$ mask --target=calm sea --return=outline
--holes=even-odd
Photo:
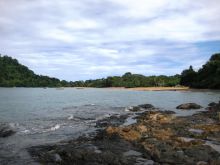
[[[25,148],[36,145],[51,143],[76,137],[80,135],[94,130],[95,121],[113,114],[120,114],[127,113],[125,111],[126,107],[142,104],[151,104],[163,110],[173,110],[179,115],[191,115],[193,112],[177,110],[175,108],[177,105],[188,102],[194,102],[205,107],[211,102],[216,102],[220,100],[220,91],[148,91],[135,91],[119,89],[97,89],[89,88],[83,89],[67,88],[63,89],[49,88],[45,89],[41,88],[0,88],[0,123],[7,123],[17,131],[15,135],[5,138],[0,138],[0,164],[35,164],[30,158]]]

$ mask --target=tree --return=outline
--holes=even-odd
[[[181,77],[180,84],[186,86],[191,86],[189,87],[193,86],[193,84],[195,80],[197,75],[195,71],[194,71],[192,66],[190,66],[189,69],[184,70],[181,75]]]

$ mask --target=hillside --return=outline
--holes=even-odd
[[[213,55],[212,55],[210,59],[206,64],[202,66],[202,68],[197,71],[198,72],[194,71],[192,66],[190,66],[190,68],[183,71],[181,75],[181,82],[180,80],[181,85],[190,86],[188,87],[197,88],[203,88],[216,89],[220,89],[220,53],[218,53]]]
[[[37,75],[31,70],[27,67],[19,63],[16,59],[12,59],[11,57],[5,56],[0,56],[0,86],[5,87],[56,87],[65,85],[65,82],[61,82],[59,79],[46,76]]]
[[[105,87],[124,87],[128,88],[139,87],[170,87],[179,85],[188,86],[194,88],[199,88],[220,89],[220,52],[211,56],[210,60],[197,71],[198,72],[194,71],[192,66],[182,72],[181,75],[167,76],[163,75],[157,76],[146,76],[138,74],[133,74],[128,72],[121,76],[112,76],[105,78],[92,80],[69,82],[65,81],[61,81],[56,78],[52,78],[47,76],[37,75],[31,70],[27,67],[21,64],[15,59],[8,56],[0,56],[0,86],[3,87],[96,87],[100,88]]]

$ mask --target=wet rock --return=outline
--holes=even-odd
[[[137,131],[137,130],[129,128],[127,129],[120,127],[111,127],[111,126],[106,129],[107,134],[111,136],[112,135],[116,134],[123,138],[124,139],[129,140],[127,141],[132,141],[137,140],[141,138],[141,136],[140,132]]]
[[[96,127],[100,128],[104,127],[113,126],[118,126],[123,124],[123,122],[124,124],[126,120],[128,116],[129,115],[119,115],[121,116],[117,115],[113,115],[111,116],[101,120],[98,120],[96,123]]]
[[[155,165],[155,162],[153,160],[149,160],[141,158],[139,158],[135,161],[138,162],[134,164],[137,165]]]
[[[4,137],[2,138],[7,137],[13,135],[15,132],[9,125],[5,124],[0,124],[0,137]]]
[[[208,146],[200,145],[198,145],[193,147],[187,148],[185,149],[184,152],[188,157],[192,157],[194,160],[194,162],[204,161],[205,162],[209,162],[213,160],[213,158],[216,159],[220,158],[219,157],[219,155],[215,150]]]
[[[155,107],[153,105],[149,104],[141,104],[143,105],[133,106],[129,107],[128,110],[133,112],[137,112],[143,110],[150,109],[154,109]]]
[[[211,107],[213,106],[216,106],[218,104],[214,102],[212,102],[207,105]]]
[[[193,109],[199,109],[203,107],[195,103],[184,103],[186,104],[182,104],[176,107],[176,109],[182,109],[186,110]]]
[[[136,112],[141,111],[141,107],[137,106],[131,106],[133,107],[129,107],[128,110],[132,112]]]
[[[141,156],[142,156],[142,153],[132,150],[130,150],[122,154],[125,156],[138,156],[136,157]]]
[[[195,164],[197,165],[208,165],[208,162],[202,161],[200,161]]]
[[[154,106],[150,104],[143,104],[138,106],[144,109],[149,109],[154,108]]]
[[[61,162],[62,160],[62,159],[59,154],[55,154],[54,157],[54,161],[57,162]]]
[[[191,132],[197,134],[202,134],[204,131],[200,129],[194,129],[192,128],[188,130]]]
[[[208,109],[212,111],[220,111],[220,100],[219,103],[213,103],[215,102],[210,103]]]
[[[172,164],[184,164],[188,165],[195,164],[220,164],[220,155],[219,150],[220,138],[220,128],[219,121],[212,117],[217,115],[215,110],[200,112],[191,116],[175,116],[171,113],[167,111],[160,111],[155,109],[153,110],[148,110],[141,113],[134,113],[137,115],[135,124],[129,125],[120,125],[118,121],[122,120],[122,117],[116,116],[110,117],[104,120],[100,124],[106,125],[104,129],[99,131],[96,136],[83,136],[77,139],[70,141],[64,145],[55,145],[51,147],[40,147],[40,149],[34,146],[34,150],[30,151],[31,155],[43,164],[72,164],[95,165],[107,164],[116,165],[131,165]],[[211,144],[207,143],[207,139],[210,139]],[[60,156],[53,156],[57,154]]]
[[[163,112],[163,113],[168,114],[175,114],[176,112],[170,110],[166,110],[164,111]]]
[[[95,138],[85,137],[79,137],[78,139],[72,140],[63,144],[58,144],[51,146],[44,146],[32,147],[28,149],[29,153],[31,154],[33,158],[42,164],[53,164],[66,165],[70,164],[81,165],[110,165],[108,164],[115,165],[134,165],[137,158],[142,158],[142,154],[143,152],[141,149],[136,147],[130,143],[124,140],[117,136],[109,136],[103,131],[99,131]],[[151,158],[144,154],[143,154],[147,158]]]

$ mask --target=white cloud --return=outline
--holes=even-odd
[[[14,56],[39,74],[46,74],[69,80],[73,80],[95,78],[103,76],[123,74],[123,72],[131,71],[137,73],[148,74],[174,74],[179,72],[191,64],[198,68],[208,59],[209,53],[213,53],[217,50],[217,46],[213,47],[208,44],[204,46],[199,45],[199,43],[208,42],[220,42],[220,4],[219,0],[212,0],[208,1],[204,0],[197,1],[183,0],[176,1],[170,0],[162,0],[158,1],[152,0],[96,0],[92,1],[88,0],[77,1],[65,0],[31,0],[20,0],[19,3],[15,0],[2,0],[0,3],[0,48],[2,53]]]
[[[95,21],[87,19],[78,19],[80,20],[75,20],[67,21],[64,25],[64,26],[73,30],[75,29],[78,30],[76,29],[80,30],[89,29],[94,29],[99,27],[100,25]]]
[[[51,30],[43,31],[40,32],[42,37],[43,38],[51,40],[56,40],[64,42],[70,43],[74,41],[74,37],[73,34],[67,32],[59,29],[49,29]]]

